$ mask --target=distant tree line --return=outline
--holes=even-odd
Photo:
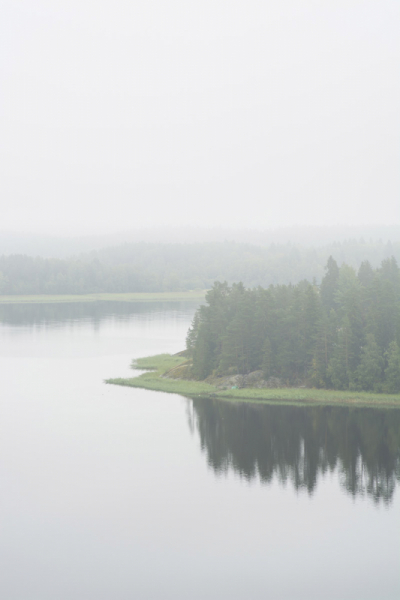
[[[272,285],[268,288],[246,289],[242,283],[232,284],[216,282],[206,297],[207,305],[199,307],[187,337],[187,347],[193,358],[193,376],[204,380],[211,374],[222,375],[263,370],[265,378],[273,376],[290,385],[304,384],[323,388],[400,392],[400,279],[399,268],[394,257],[384,260],[379,268],[373,269],[368,261],[363,261],[357,273],[354,268],[344,264],[339,268],[335,260],[330,257],[320,286],[304,280],[295,285]]]
[[[329,255],[333,255],[338,264],[344,262],[357,269],[365,258],[374,266],[378,266],[382,260],[393,255],[400,261],[400,244],[348,240],[349,241],[318,248],[306,248],[289,244],[264,247],[236,242],[180,244],[160,244],[146,243],[126,244],[65,259],[44,258],[21,255],[0,256],[0,294],[75,294],[105,292],[153,292],[209,289],[216,280],[230,283],[241,281],[248,287],[295,283],[305,279],[320,281],[324,274],[324,266]]]

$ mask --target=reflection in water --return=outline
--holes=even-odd
[[[400,410],[319,406],[307,407],[237,404],[199,398],[190,400],[189,423],[192,430],[196,429],[200,437],[202,451],[206,453],[209,466],[217,473],[226,472],[230,469],[249,480],[259,477],[262,482],[269,483],[276,477],[283,483],[290,481],[295,489],[306,488],[310,494],[316,489],[318,478],[324,473],[338,469],[342,486],[353,495],[368,495],[376,501],[390,502],[393,496],[396,482],[400,480]]]
[[[111,317],[115,320],[127,321],[141,317],[150,317],[157,313],[164,315],[168,313],[168,319],[178,318],[187,319],[188,314],[192,315],[197,307],[199,302],[184,301],[180,302],[139,302],[98,301],[90,302],[20,304],[0,304],[0,323],[11,325],[46,326],[57,323],[66,324],[66,323],[87,321],[97,326],[103,321]]]

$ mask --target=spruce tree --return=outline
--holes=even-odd
[[[383,359],[382,353],[372,333],[366,336],[366,342],[362,349],[360,363],[356,369],[352,378],[352,382],[351,387],[355,389],[370,391],[382,391]]]
[[[348,389],[350,378],[350,369],[349,365],[350,361],[350,345],[351,331],[349,319],[346,317],[342,320],[342,325],[338,333],[336,344],[335,342],[333,353],[328,366],[327,374],[331,381],[334,389]]]
[[[200,326],[200,312],[196,311],[193,319],[192,324],[188,331],[186,338],[186,348],[189,354],[193,355],[196,345],[197,338]]]
[[[359,363],[361,348],[364,338],[362,310],[362,286],[358,280],[354,269],[346,265],[342,265],[340,269],[337,289],[335,293],[335,302],[337,307],[336,311],[338,315],[338,328],[344,328],[346,335],[347,357],[347,367],[348,373],[353,372]]]
[[[322,312],[318,321],[314,346],[314,352],[312,360],[311,377],[311,381],[312,385],[318,388],[331,387],[332,385],[328,369],[333,353],[334,345],[337,340],[337,315],[333,309],[328,316],[325,312]]]
[[[363,261],[360,266],[357,276],[360,282],[365,288],[369,288],[372,284],[375,276],[374,271],[369,261]]]
[[[389,346],[389,348],[385,355],[387,362],[387,366],[385,370],[385,378],[384,391],[391,393],[400,393],[400,350],[398,345],[394,340]]]
[[[271,344],[269,338],[266,338],[263,347],[263,354],[261,368],[262,369],[264,378],[267,379],[271,376],[272,356],[272,351]]]
[[[238,301],[235,315],[228,326],[222,340],[222,345],[220,355],[218,360],[220,373],[227,373],[231,367],[238,373],[247,374],[256,366],[252,364],[252,347],[253,341],[252,330],[253,310],[252,293],[249,291],[241,295]]]
[[[320,290],[320,294],[322,303],[328,313],[335,306],[335,293],[337,289],[339,277],[339,269],[337,264],[331,255],[327,262],[325,269],[327,271],[321,283]]]

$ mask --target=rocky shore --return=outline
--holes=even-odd
[[[262,370],[257,370],[246,374],[236,374],[224,376],[212,375],[204,380],[205,383],[215,386],[218,390],[241,389],[245,388],[268,389],[275,389],[288,387],[280,378],[274,377],[265,378]],[[165,378],[181,379],[183,380],[194,381],[191,375],[191,361],[187,360],[186,362],[170,369],[162,376]],[[301,380],[295,383],[297,388],[304,388],[306,387]]]

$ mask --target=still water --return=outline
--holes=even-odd
[[[5,600],[99,600],[163,599],[208,600],[276,599],[393,600],[400,598],[400,411],[345,408],[233,405],[199,398],[191,400],[176,395],[105,385],[103,379],[133,374],[129,367],[133,357],[181,350],[196,306],[185,304],[151,304],[99,303],[95,304],[0,306],[0,477],[1,484],[0,597]]]

